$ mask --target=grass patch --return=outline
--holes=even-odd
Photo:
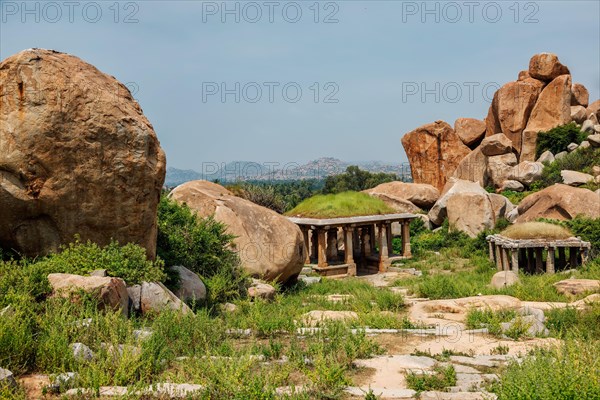
[[[567,229],[561,226],[549,223],[541,222],[525,222],[527,223],[522,223],[511,225],[501,232],[501,235],[513,239],[568,239],[574,235]]]
[[[515,310],[500,310],[496,311],[490,310],[484,310],[472,309],[467,313],[466,320],[466,325],[468,329],[474,329],[487,328],[490,334],[498,335],[502,334],[501,323],[508,322],[515,318],[517,315]]]
[[[600,399],[600,343],[596,340],[585,340],[576,337],[567,339],[561,346],[535,350],[521,362],[511,362],[501,375],[499,382],[492,384],[491,390],[497,394],[499,400],[508,400],[521,399],[536,400],[555,399],[559,400],[576,399]]]
[[[299,204],[293,209],[285,214],[289,216],[313,218],[330,218],[372,215],[387,214],[394,213],[393,209],[385,204],[382,200],[372,197],[365,193],[348,191],[336,194],[317,195],[305,200]]]
[[[411,372],[406,375],[407,386],[412,389],[418,392],[437,390],[443,390],[449,387],[456,385],[456,371],[452,365],[447,366],[435,365],[432,374],[426,373],[417,373]]]

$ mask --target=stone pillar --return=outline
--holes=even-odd
[[[501,246],[499,244],[495,244],[495,258],[496,266],[498,271],[502,271],[504,269],[503,264],[503,258],[502,253],[503,255],[503,250]]]
[[[388,245],[387,234],[387,230],[385,224],[381,224],[379,227],[379,272],[386,272],[387,270],[389,254]]]
[[[310,229],[306,227],[303,227],[302,230],[305,247],[306,254],[305,257],[305,264],[310,264],[310,249],[311,245],[310,240]]]
[[[546,272],[546,273],[550,274],[554,274],[555,272],[555,248],[551,247],[547,249]]]
[[[318,255],[318,228],[316,228],[311,231],[311,252],[310,250],[311,256],[311,262],[313,263],[317,263]]]
[[[364,257],[369,257],[372,253],[373,248],[371,246],[372,242],[371,241],[371,233],[369,227],[363,226],[361,230],[361,250]]]
[[[518,274],[519,268],[519,258],[518,249],[514,248],[512,249],[511,250],[511,255],[512,271],[517,274]]]
[[[317,228],[318,247],[317,252],[317,263],[318,267],[327,267],[328,265],[327,261],[326,248],[326,234],[323,229]]]
[[[348,265],[348,276],[356,276],[357,270],[356,265],[353,258],[353,227],[344,227],[344,242],[345,252],[344,263]]]
[[[570,268],[576,268],[578,263],[578,256],[579,250],[578,248],[570,247],[569,250]]]
[[[337,228],[331,228],[327,230],[327,257],[329,261],[336,261],[338,258],[338,249],[337,232]]]
[[[410,228],[409,221],[401,221],[402,244],[402,255],[405,257],[410,257],[412,256],[411,252],[410,235]]]
[[[360,234],[360,229],[361,228],[357,227],[353,229],[353,249],[356,249],[357,252],[360,253],[361,249]],[[360,257],[363,255],[361,254],[359,254],[359,258]]]
[[[535,248],[536,269],[536,273],[539,273],[543,272],[543,248]]]
[[[488,242],[489,252],[489,258],[490,262],[495,262],[494,248],[494,244],[491,240]]]
[[[509,253],[509,249],[502,249],[503,265],[503,270],[505,271],[509,271],[510,269]]]
[[[391,223],[386,223],[385,226],[387,240],[388,254],[390,256],[393,254],[392,231]]]
[[[376,246],[376,237],[377,239],[375,225],[373,224],[374,225],[370,225],[368,230],[369,234],[370,246],[370,254],[372,254],[375,252]]]

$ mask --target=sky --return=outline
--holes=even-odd
[[[533,53],[554,52],[570,70],[574,80],[589,88],[591,101],[600,98],[600,2],[596,1],[295,1],[0,1],[0,60],[30,47],[52,49],[76,55],[126,84],[155,128],[170,167],[201,170],[203,164],[242,160],[275,163],[301,163],[323,157],[334,157],[346,161],[377,160],[399,164],[407,160],[400,141],[404,134],[428,122],[443,120],[451,124],[459,117],[485,118],[494,91],[526,69]]]

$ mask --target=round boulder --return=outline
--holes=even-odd
[[[418,207],[425,209],[431,208],[439,198],[440,194],[439,190],[431,185],[427,184],[408,183],[397,181],[384,183],[370,189],[363,191],[372,196],[379,197],[387,203],[386,198],[393,200],[399,200],[408,201]]]
[[[496,289],[502,289],[513,285],[520,282],[520,280],[518,276],[515,272],[511,271],[500,271],[493,275],[491,282],[491,286]]]
[[[90,240],[104,246],[114,239],[124,244],[132,242],[145,247],[150,258],[155,256],[158,202],[165,175],[165,156],[152,126],[127,88],[113,77],[103,73],[91,65],[74,56],[49,50],[30,49],[9,57],[0,63],[0,90],[1,94],[0,119],[0,215],[0,246],[17,250],[21,254],[32,256],[46,254],[57,249],[62,244],[72,242],[77,233],[83,241]]]
[[[227,232],[235,236],[234,243],[241,260],[242,267],[253,276],[270,281],[276,280],[280,282],[284,282],[299,275],[303,267],[306,255],[302,233],[297,225],[291,222],[285,217],[269,209],[235,196],[225,188],[217,184],[200,180],[185,183],[177,187],[171,192],[170,197],[178,202],[187,204],[200,217],[207,217],[213,215],[216,220],[227,225]]]

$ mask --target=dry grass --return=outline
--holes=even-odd
[[[513,239],[566,239],[572,237],[573,235],[570,231],[563,227],[558,225],[542,222],[527,222],[510,226],[500,233],[501,235]]]

